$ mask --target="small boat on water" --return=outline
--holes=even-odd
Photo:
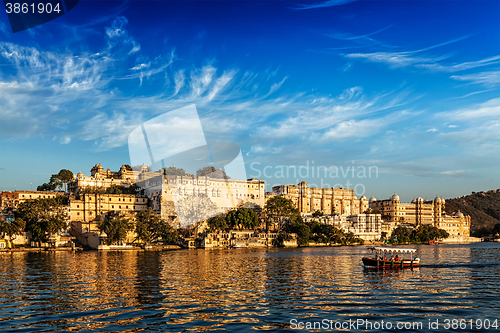
[[[438,245],[439,244],[437,240],[429,240],[428,243],[428,245]]]
[[[413,256],[417,250],[408,248],[386,247],[369,247],[368,249],[371,255],[362,258],[363,265],[366,267],[389,268],[408,268],[419,267],[420,262],[420,258],[413,258]],[[410,254],[410,258],[403,258],[399,255],[407,255]]]

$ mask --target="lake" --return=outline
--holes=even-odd
[[[290,331],[303,328],[317,331],[341,329],[348,331],[446,331],[455,328],[459,331],[500,331],[500,243],[476,243],[452,245],[418,245],[418,255],[421,259],[421,268],[390,270],[364,269],[360,259],[367,251],[367,246],[278,249],[185,250],[154,252],[147,251],[0,253],[0,331],[5,332],[47,332],[56,331],[105,332],[134,332],[229,331],[248,332],[257,330]]]

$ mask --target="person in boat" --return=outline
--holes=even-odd
[[[384,255],[383,258],[384,261],[386,261],[386,255]]]
[[[395,260],[395,261],[399,261],[399,259],[398,255],[396,255]]]

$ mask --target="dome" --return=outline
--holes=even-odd
[[[77,174],[77,178],[79,178],[79,179],[84,177],[83,173],[81,171]]]
[[[400,199],[398,195],[397,195],[395,191],[394,194],[391,198],[391,200],[395,201],[399,201]]]
[[[367,200],[367,199],[364,195],[359,199],[362,200]]]
[[[441,198],[438,196],[436,196],[435,200],[434,198],[435,203],[441,203]]]
[[[415,196],[412,201],[411,202],[411,203],[415,203],[416,201]]]
[[[444,204],[445,204],[445,200],[441,195],[441,203]]]
[[[462,212],[458,211],[456,215],[457,217],[462,218],[464,217],[464,214]]]
[[[422,202],[424,200],[420,197],[418,197],[417,200],[418,202]]]
[[[377,201],[377,199],[372,195],[370,199],[369,200],[370,203],[373,202]]]

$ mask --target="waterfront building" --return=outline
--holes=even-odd
[[[143,210],[146,210],[148,206],[148,199],[144,196],[138,196],[131,194],[81,194],[77,197],[71,195],[69,201],[71,221],[76,221],[87,222],[95,220],[97,216],[107,217],[110,213],[117,214],[133,214]]]
[[[212,248],[237,247],[268,247],[273,246],[273,241],[279,235],[275,233],[258,232],[251,230],[232,230],[228,232],[220,231],[206,234],[202,237],[200,247],[208,249]],[[290,239],[283,242],[284,247],[297,247],[297,238],[296,234],[290,234]]]
[[[353,189],[339,188],[322,188],[308,187],[306,182],[303,181],[296,185],[282,185],[273,187],[271,192],[275,195],[282,196],[293,201],[299,212],[306,215],[314,213],[316,211],[321,211],[326,215],[340,215],[363,214],[369,207],[368,199],[364,196],[358,199],[355,195]]]
[[[411,203],[401,203],[398,195],[395,193],[390,199],[382,200],[378,200],[372,196],[369,201],[369,205],[371,209],[380,211],[385,222],[383,226],[383,231],[390,235],[395,228],[400,224],[417,225],[431,225],[447,231],[451,237],[461,236],[466,237],[470,237],[470,228],[471,222],[470,217],[458,212],[451,216],[445,214],[445,199],[438,196],[433,200],[422,199],[422,197],[414,198]]]
[[[57,196],[64,195],[64,192],[31,191],[13,191],[15,192],[7,191],[3,191],[0,195],[0,211],[5,212],[8,210],[13,211],[17,209],[20,204],[29,200],[52,198],[54,198]]]
[[[314,217],[308,216],[303,218],[305,222],[309,222],[316,221],[323,224],[331,225],[342,230],[345,233],[352,232],[357,237],[367,241],[370,240],[379,240],[381,236],[383,222],[380,214],[352,214],[350,215],[344,214],[342,215],[327,215],[319,217]]]
[[[265,203],[265,184],[263,180],[251,179],[246,180],[213,178],[206,176],[196,176],[188,174],[184,176],[166,175],[158,175],[154,177],[145,179],[136,183],[138,189],[148,197],[152,209],[163,217],[172,221],[177,214],[176,210],[184,198],[188,198],[199,195],[203,195],[217,206],[217,212],[225,212],[247,202],[253,203],[263,207]],[[215,214],[209,214],[207,218]]]

